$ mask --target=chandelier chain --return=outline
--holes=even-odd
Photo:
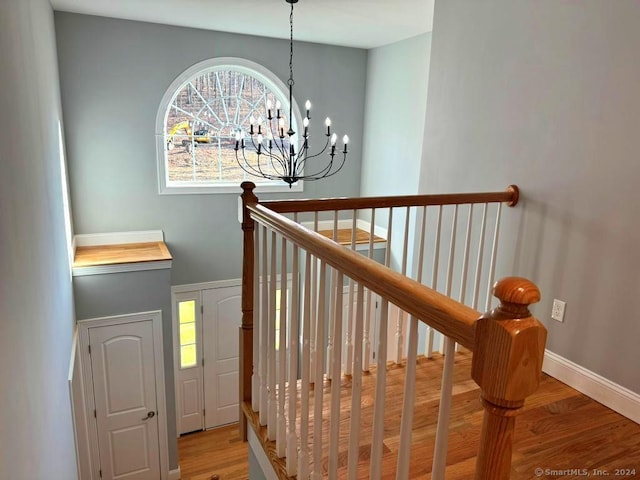
[[[290,19],[290,59],[289,63],[290,73],[288,84],[292,86],[294,85],[293,72],[293,18],[293,14],[294,6],[291,2]]]

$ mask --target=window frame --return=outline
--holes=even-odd
[[[156,153],[158,184],[158,193],[162,195],[185,194],[219,194],[230,193],[237,194],[242,192],[239,184],[221,183],[217,185],[213,182],[183,182],[179,185],[168,184],[167,160],[165,150],[165,126],[169,108],[175,97],[189,81],[208,70],[215,68],[228,66],[233,69],[255,77],[272,90],[281,102],[285,111],[289,110],[288,87],[275,74],[262,65],[242,58],[232,57],[215,57],[197,63],[183,71],[169,86],[161,100],[156,117]],[[249,175],[246,180],[253,181],[256,185],[255,191],[259,193],[282,192],[303,192],[304,182],[300,180],[290,188],[288,184],[272,180],[268,180]],[[292,111],[296,129],[302,125],[302,117],[297,101],[293,98]]]

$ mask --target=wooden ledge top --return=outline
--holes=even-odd
[[[343,228],[337,230],[337,243],[348,246],[351,245],[352,239],[352,228]],[[371,233],[357,227],[356,232],[356,238],[355,243],[358,245],[368,245],[370,241],[370,234]],[[318,233],[330,239],[333,239],[333,229],[328,229],[326,230],[319,230]],[[384,238],[374,235],[373,243],[383,243],[387,241]]]
[[[74,259],[73,268],[91,267],[135,263],[166,261],[172,260],[172,257],[165,243],[161,241],[156,242],[133,243],[110,245],[88,246],[77,247]]]

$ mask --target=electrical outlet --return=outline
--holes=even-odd
[[[564,322],[564,316],[565,312],[566,302],[554,298],[552,309],[551,318],[559,322]]]

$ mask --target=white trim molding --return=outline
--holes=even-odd
[[[591,398],[637,423],[640,423],[640,395],[605,378],[546,349],[543,364],[543,372],[566,384]]]
[[[127,263],[120,264],[106,265],[80,267],[74,267],[72,273],[74,277],[91,275],[95,275],[130,272],[154,270],[171,269],[172,267],[172,260],[161,260],[161,261]]]
[[[180,480],[181,478],[181,470],[179,465],[177,469],[170,470],[168,474],[167,480]]]
[[[242,279],[228,279],[230,280],[225,280],[205,282],[190,284],[175,285],[171,287],[171,293],[174,294],[191,292],[210,289],[231,287],[236,286],[240,286],[242,283]]]

